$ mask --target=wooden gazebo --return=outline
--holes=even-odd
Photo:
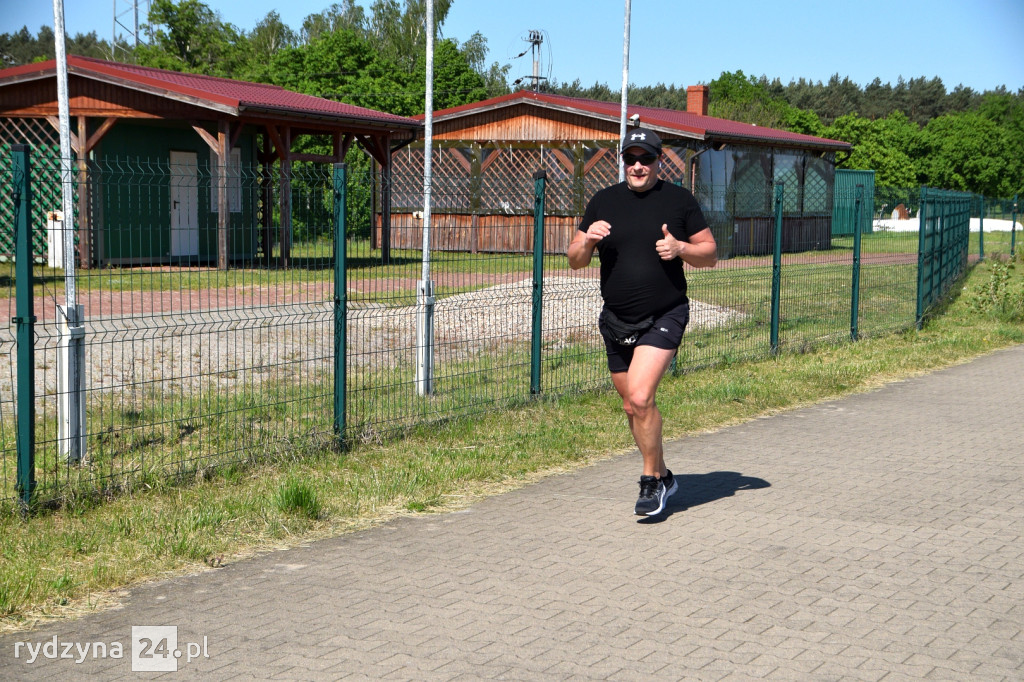
[[[546,250],[563,253],[593,192],[617,181],[621,104],[525,90],[433,113],[433,172],[455,187],[465,187],[465,206],[435,208],[435,248],[472,251],[519,252],[530,249],[532,221],[522,219],[533,211],[531,173],[545,168],[551,192],[546,204]],[[629,123],[656,131],[664,143],[661,177],[692,189],[702,203],[719,243],[721,257],[769,252],[769,187],[784,181],[789,189],[783,228],[785,251],[829,248],[832,216],[832,197],[836,156],[850,153],[849,143],[708,116],[708,86],[689,86],[686,111],[629,105],[627,115]],[[391,206],[394,226],[391,246],[412,247],[420,240],[415,211],[423,195],[414,180],[422,174],[423,142],[419,140],[394,153],[395,177]],[[374,232],[375,243],[387,238]]]
[[[384,179],[390,177],[392,152],[415,139],[422,124],[412,119],[289,91],[277,86],[183,73],[74,56],[67,57],[72,147],[77,162],[79,187],[87,187],[89,163],[112,151],[145,147],[148,154],[165,155],[181,147],[186,131],[193,136],[186,144],[199,146],[190,153],[200,152],[211,163],[211,193],[216,209],[210,211],[211,230],[216,211],[216,254],[209,255],[222,270],[228,268],[230,217],[227,170],[232,150],[242,137],[251,142],[254,158],[263,168],[278,165],[281,260],[288,265],[291,213],[289,183],[293,161],[340,162],[355,142],[380,165]],[[52,156],[58,123],[56,64],[50,61],[0,70],[0,145],[22,143],[49,148],[46,153]],[[77,231],[79,264],[83,269],[102,263],[93,243],[95,213],[89,210],[89,193],[80,190]],[[307,135],[331,139],[331,153],[323,155],[294,153],[293,141]],[[127,135],[131,142],[115,141],[119,129],[145,125],[148,133]],[[269,240],[271,211],[262,211],[263,240]]]

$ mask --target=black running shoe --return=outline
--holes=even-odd
[[[640,494],[635,506],[635,515],[655,516],[663,511],[668,498],[678,490],[678,484],[669,470],[667,475],[660,479],[653,476],[640,476]]]

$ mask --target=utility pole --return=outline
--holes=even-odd
[[[543,36],[541,31],[537,30],[530,30],[528,40],[531,44],[531,50],[533,61],[532,81],[535,92],[539,91],[539,84],[541,80],[547,80],[540,76],[540,47],[543,42]]]
[[[529,31],[529,37],[525,39],[529,46],[530,53],[534,60],[534,75],[530,76],[529,80],[534,81],[534,92],[540,91],[541,87],[541,81],[549,80],[541,75],[541,46],[544,42],[544,31]]]
[[[538,93],[541,80],[542,82],[548,79],[540,75],[541,69],[541,45],[544,43],[543,30],[530,30],[527,38],[523,39],[531,45],[513,59],[517,59],[524,56],[527,52],[531,52],[533,61],[532,66],[532,75],[519,77],[513,83],[514,87],[526,80],[532,81],[534,91]]]

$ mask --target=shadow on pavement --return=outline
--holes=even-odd
[[[770,483],[761,478],[745,476],[737,472],[721,471],[704,474],[674,474],[680,488],[667,502],[665,510],[657,516],[639,518],[637,522],[642,524],[661,523],[675,513],[726,497],[734,496],[738,491],[751,490],[770,487]]]

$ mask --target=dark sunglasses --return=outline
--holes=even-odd
[[[651,153],[647,153],[639,155],[636,155],[628,153],[623,153],[622,156],[623,161],[627,166],[631,166],[639,161],[642,165],[647,166],[651,165],[657,161],[658,155]]]

